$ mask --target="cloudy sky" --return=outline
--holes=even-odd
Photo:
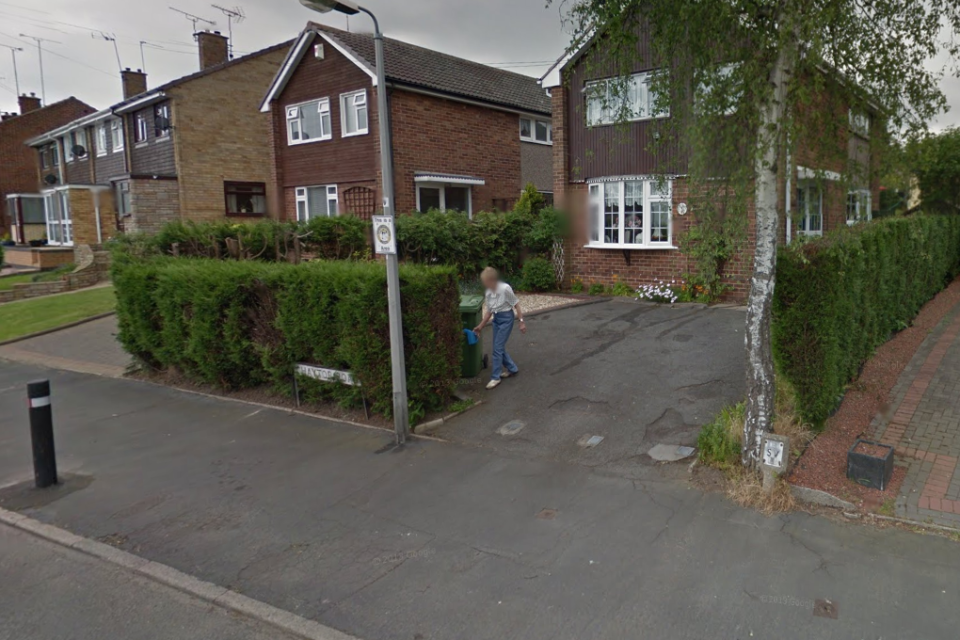
[[[198,65],[191,21],[166,5],[217,23],[211,28],[227,32],[227,17],[207,0],[169,0],[153,4],[142,0],[44,0],[0,0],[0,111],[16,111],[15,78],[9,46],[25,49],[16,53],[21,91],[42,94],[36,42],[27,36],[42,38],[46,98],[48,103],[73,95],[100,109],[120,100],[119,66],[113,44],[102,37],[115,37],[122,67],[146,68],[150,87],[197,70]],[[368,0],[368,4],[378,15],[386,35],[470,59],[538,77],[562,52],[569,39],[562,29],[558,2],[545,9],[546,0]],[[307,20],[316,19],[341,28],[348,26],[345,17],[334,13],[322,17],[304,8],[295,0],[220,0],[222,8],[240,7],[247,17],[233,28],[235,53],[251,52],[296,36]],[[960,81],[952,78],[943,85],[953,109],[935,123],[936,128],[960,123]],[[355,16],[349,26],[354,30],[370,31],[370,23],[365,16]]]

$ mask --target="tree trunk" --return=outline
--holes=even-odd
[[[772,348],[771,320],[775,278],[778,224],[778,162],[785,109],[785,91],[789,69],[787,47],[782,47],[770,72],[771,91],[767,103],[762,109],[758,145],[755,194],[756,238],[753,272],[746,316],[745,346],[746,350],[746,416],[743,435],[742,462],[745,466],[756,467],[760,460],[763,435],[772,431],[775,397],[774,366]]]

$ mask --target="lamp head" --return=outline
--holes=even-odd
[[[325,13],[332,11],[337,11],[349,15],[357,14],[360,10],[357,4],[349,0],[298,0],[302,5],[314,11]]]

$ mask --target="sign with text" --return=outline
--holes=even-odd
[[[394,216],[373,216],[373,226],[375,250],[377,254],[386,255],[393,255],[397,253],[394,220]]]
[[[359,386],[359,383],[355,380],[350,372],[311,365],[298,363],[295,368],[295,373],[299,375],[320,381],[327,382],[339,382],[351,386]]]

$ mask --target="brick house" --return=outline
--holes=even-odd
[[[43,229],[43,211],[32,202],[28,202],[24,211],[17,195],[36,192],[37,185],[35,152],[25,143],[30,139],[46,131],[94,112],[94,108],[73,97],[42,107],[41,100],[32,94],[18,96],[20,114],[0,114],[0,207],[0,236],[10,233],[14,240],[23,242],[34,238],[22,232],[34,221],[37,229]]]
[[[395,182],[395,210],[400,213],[433,208],[461,210],[471,215],[476,211],[511,208],[528,182],[545,192],[552,192],[550,100],[534,79],[387,38],[384,44],[392,127]],[[296,42],[262,102],[261,110],[272,118],[273,180],[282,198],[281,211],[290,220],[349,213],[369,217],[382,202],[374,45],[372,35],[352,33],[309,22]]]
[[[629,82],[640,89],[629,93],[636,104],[627,105],[636,116],[626,123],[615,123],[603,96],[603,88],[612,79],[603,75],[602,66],[589,64],[591,44],[559,60],[539,82],[551,93],[553,111],[554,191],[556,204],[571,213],[573,234],[567,249],[569,279],[577,279],[586,284],[624,282],[633,286],[675,280],[696,271],[694,260],[680,249],[677,240],[697,222],[696,212],[688,204],[689,194],[687,158],[679,147],[652,149],[658,119],[671,115],[655,113],[656,96],[645,80],[658,70],[639,61],[655,59],[648,38],[638,38],[639,53]],[[857,113],[843,106],[839,117],[850,126],[836,132],[835,140],[814,152],[809,146],[798,145],[790,172],[784,171],[780,186],[780,211],[789,211],[789,219],[780,221],[779,242],[784,245],[801,236],[817,236],[845,225],[872,219],[873,206],[879,203],[879,183],[873,164],[870,135],[878,132],[869,115]],[[732,300],[744,300],[749,292],[756,221],[752,202],[747,203],[747,235],[743,251],[728,262],[723,274]],[[856,165],[865,169],[861,178],[853,179],[849,168]]]
[[[198,32],[200,70],[148,91],[144,72],[127,69],[122,72],[124,101],[46,132],[28,141],[34,149],[46,214],[47,239],[50,245],[98,245],[121,231],[154,232],[170,221],[236,219],[241,222],[276,215],[270,206],[272,189],[269,155],[269,119],[257,111],[261,97],[283,61],[290,41],[229,61],[226,38],[217,32]]]

